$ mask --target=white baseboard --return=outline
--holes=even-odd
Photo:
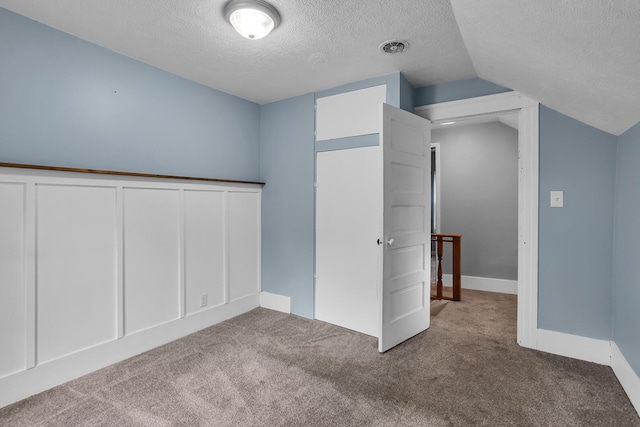
[[[259,306],[259,294],[256,293],[221,306],[209,308],[180,319],[172,321],[111,341],[38,365],[36,367],[7,376],[0,379],[0,408],[92,372],[175,340],[251,310]]]
[[[629,364],[615,342],[611,342],[611,366],[615,374],[637,412],[640,414],[640,377]]]
[[[461,285],[462,289],[467,289],[518,295],[518,284],[517,280],[510,280],[469,276],[462,275],[461,278]],[[443,274],[443,285],[448,287],[452,286],[452,274]]]
[[[614,341],[602,340],[545,330],[537,329],[537,350],[599,364],[610,366],[638,414],[640,415],[640,378],[628,362]]]
[[[595,363],[609,366],[611,362],[611,348],[610,341],[590,338],[575,335],[539,329],[537,331],[537,349],[541,351]]]
[[[289,314],[291,313],[291,298],[289,297],[271,293],[267,292],[260,292],[260,307],[261,307]]]

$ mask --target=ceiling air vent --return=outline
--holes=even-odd
[[[409,44],[407,41],[399,40],[392,40],[382,43],[379,48],[382,52],[392,54],[401,53],[409,48]]]

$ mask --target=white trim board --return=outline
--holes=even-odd
[[[640,413],[640,378],[629,364],[624,356],[616,344],[613,340],[611,343],[611,366],[615,374],[639,415]]]
[[[260,307],[289,314],[291,313],[291,298],[287,296],[280,295],[262,291],[260,294]]]
[[[441,196],[441,152],[440,143],[436,142],[431,142],[431,148],[435,149],[436,179],[436,187],[435,194],[436,192],[435,215],[435,227],[436,233],[440,233],[441,229],[441,204],[440,200]]]
[[[537,329],[537,349],[541,351],[595,363],[609,366],[611,361],[610,341],[591,338],[541,329]]]
[[[111,341],[39,365],[31,369],[19,372],[0,379],[0,408],[92,372],[188,335],[249,311],[259,306],[259,294],[256,293],[223,305],[206,309],[188,316]]]
[[[435,122],[439,122],[490,114],[510,112],[518,112],[519,189],[518,194],[518,286],[517,341],[522,347],[536,348],[538,301],[538,207],[539,189],[538,185],[539,167],[539,104],[523,95],[516,92],[498,94],[423,106],[414,108],[414,113]]]
[[[596,339],[541,329],[537,329],[537,350],[549,353],[604,365],[610,366],[638,414],[640,415],[640,378],[629,364],[614,341]]]
[[[466,289],[501,293],[517,295],[518,291],[518,282],[514,280],[499,279],[471,276],[463,276],[461,278],[461,285],[462,289]],[[442,278],[444,287],[452,287],[452,274],[443,274]]]
[[[428,118],[435,124],[455,118],[467,117],[496,112],[509,111],[513,111],[529,107],[539,107],[537,102],[515,91],[458,100],[416,107],[414,109],[415,114]]]
[[[387,94],[386,84],[366,88],[318,98],[316,102],[316,141],[320,141],[378,133],[380,132],[380,126],[378,118],[380,104],[386,102]]]

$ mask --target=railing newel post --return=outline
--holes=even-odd
[[[436,274],[436,295],[432,299],[444,299],[456,301],[461,301],[461,235],[451,234],[431,234],[431,241],[436,243],[436,259],[437,263]],[[443,273],[442,263],[444,242],[452,243],[452,278],[453,294],[451,298],[443,296],[443,283],[442,279]]]

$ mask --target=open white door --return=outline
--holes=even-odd
[[[430,145],[430,122],[423,118],[383,103],[381,143],[383,147],[384,201],[383,206],[384,242],[382,271],[379,352],[384,352],[428,328],[430,320]]]

